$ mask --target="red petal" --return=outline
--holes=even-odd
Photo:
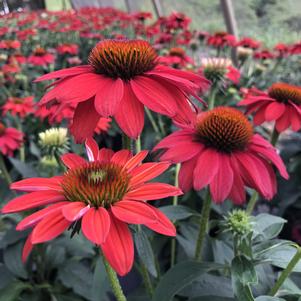
[[[94,139],[92,138],[87,138],[85,143],[86,149],[86,150],[88,157],[89,161],[96,161],[98,158],[99,150],[98,145]]]
[[[90,206],[88,206],[82,202],[72,202],[66,205],[62,208],[62,212],[64,216],[68,221],[73,222],[81,218],[90,208]]]
[[[72,124],[70,128],[70,130],[72,134],[75,138],[76,142],[82,142],[87,138],[93,137],[94,131],[99,121],[100,117],[100,116],[95,109],[94,104],[94,98],[87,100],[80,103],[76,107],[74,115]]]
[[[63,161],[64,165],[68,167],[70,169],[75,168],[82,165],[87,163],[86,160],[76,154],[72,153],[68,153],[61,156],[61,160]]]
[[[106,209],[100,207],[97,209],[93,207],[94,208],[90,208],[88,212],[83,216],[82,221],[82,229],[83,233],[89,240],[98,245],[99,245],[105,242],[108,236],[110,229],[111,225],[111,221],[110,216]]]
[[[30,215],[26,217],[20,222],[18,224],[16,228],[17,231],[21,231],[31,227],[37,224],[38,222],[51,213],[52,213],[58,210],[61,210],[63,206],[69,203],[69,202],[65,201],[67,202],[60,202],[49,206]]]
[[[157,221],[157,216],[154,211],[152,207],[145,203],[137,201],[127,200],[123,200],[118,202],[116,202],[112,207],[111,205],[111,210],[115,217],[124,222],[134,224],[143,224],[155,222]]]
[[[271,102],[267,107],[265,111],[265,117],[266,121],[270,121],[278,119],[281,115],[285,112],[286,108],[285,104],[277,102]]]
[[[174,116],[177,112],[177,108],[176,103],[173,97],[172,91],[168,90],[160,81],[156,80],[143,76],[137,76],[135,79],[130,81],[131,87],[134,93],[141,103],[142,103],[151,110],[158,113],[166,115],[170,117]]]
[[[127,274],[131,269],[133,264],[134,258],[134,246],[132,236],[130,231],[125,223],[120,221],[111,215],[111,226],[109,234],[105,242],[101,246],[104,255],[114,270],[121,276]]]
[[[218,172],[219,164],[219,153],[211,148],[207,148],[199,155],[198,160],[196,166],[194,170],[193,179],[194,177],[194,189],[199,190],[203,188],[209,184],[217,173]]]
[[[143,184],[137,188],[130,191],[126,194],[126,198],[145,201],[148,200],[155,200],[172,196],[182,195],[182,191],[178,188],[168,184],[162,183],[150,182],[152,183],[147,183]]]
[[[127,170],[129,172],[134,168],[138,166],[145,158],[148,154],[148,151],[144,150],[145,151],[142,151],[137,154],[126,162],[123,168]]]
[[[187,192],[192,188],[193,184],[193,173],[197,162],[198,156],[195,157],[182,163],[181,166],[179,173],[179,186],[183,192]]]
[[[62,191],[61,182],[62,177],[60,176],[55,176],[57,177],[47,178],[31,178],[12,183],[10,187],[12,189],[27,192],[50,190]]]
[[[144,225],[156,232],[164,235],[171,236],[176,236],[176,229],[173,223],[159,210],[157,208],[153,208],[155,211],[158,217],[158,219],[156,223],[152,223],[146,224]]]
[[[40,243],[54,239],[62,233],[70,226],[71,222],[67,221],[61,212],[55,212],[51,214],[50,214],[37,224],[32,233],[32,238],[31,242],[34,244]]]
[[[103,148],[99,150],[99,152],[97,160],[101,162],[107,163],[110,162],[111,158],[113,157],[114,153],[114,152],[110,149]]]
[[[129,85],[124,85],[124,95],[114,116],[117,123],[123,132],[128,136],[136,140],[141,133],[144,125],[144,107],[139,101],[130,88]]]
[[[27,259],[33,248],[33,244],[31,243],[32,233],[30,233],[26,240],[26,241],[23,248],[22,255],[22,262],[25,263]]]
[[[120,79],[113,80],[109,78],[105,78],[105,80],[103,80],[103,84],[99,90],[97,92],[95,99],[95,107],[97,111],[100,115],[104,117],[108,117],[114,115],[118,109],[119,105],[124,93],[124,85],[122,80]]]
[[[288,111],[286,111],[280,118],[276,120],[276,125],[275,123],[277,131],[280,133],[286,130],[290,125],[290,112]]]
[[[111,161],[112,162],[122,166],[124,166],[129,159],[131,159],[132,155],[132,153],[128,150],[122,150],[118,151],[112,156]]]
[[[135,186],[135,185],[143,183],[156,177],[161,174],[170,167],[170,163],[164,162],[156,163],[152,162],[150,163],[146,163],[142,164],[134,169],[131,173],[132,177],[130,181],[131,186]]]
[[[63,195],[56,191],[36,191],[38,192],[34,192],[24,195],[20,196],[12,200],[2,208],[2,213],[13,213],[33,208],[41,206],[50,204],[55,202],[64,201],[65,199],[64,195]]]

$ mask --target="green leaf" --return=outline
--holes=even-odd
[[[254,300],[257,301],[285,301],[285,299],[275,297],[267,296],[262,296],[258,297]]]
[[[0,289],[2,289],[10,283],[14,278],[10,271],[1,263],[0,264]]]
[[[174,220],[181,220],[185,219],[194,215],[199,215],[199,213],[195,211],[188,207],[181,205],[174,206],[172,205],[166,205],[168,206],[164,206],[160,207],[160,209],[169,219]]]
[[[8,246],[3,252],[3,257],[4,263],[7,268],[11,272],[16,276],[22,278],[27,278],[27,272],[21,259],[22,255],[23,243],[21,242],[16,244]]]
[[[152,247],[146,234],[142,231],[139,231],[134,233],[134,238],[135,244],[138,254],[139,257],[142,262],[146,267],[150,274],[154,276],[155,277],[157,277],[157,272],[155,264],[155,258]]]
[[[253,263],[244,256],[236,256],[232,261],[231,268],[231,272],[232,283],[234,294],[239,300],[253,301],[254,299],[249,285],[252,283],[257,283],[258,279]]]
[[[254,234],[253,238],[262,238],[266,240],[271,239],[277,236],[281,231],[284,225],[287,221],[284,219],[280,217],[268,214],[260,214],[255,217],[253,217],[254,221],[253,230],[254,230]]]
[[[190,299],[188,300],[191,301],[237,301],[237,299],[231,298],[222,297],[222,300],[220,296],[216,296],[210,295],[211,296],[206,296],[198,297]]]
[[[82,263],[73,260],[70,261],[64,266],[60,269],[58,273],[58,277],[67,288],[72,288],[75,293],[88,299],[91,293],[93,277],[91,272],[89,268]]]
[[[26,283],[19,281],[15,281],[7,286],[1,290],[0,291],[0,301],[16,301],[21,293],[26,289],[30,289],[32,287],[27,283]]]
[[[21,174],[23,178],[28,178],[35,177],[37,176],[37,172],[35,170],[30,164],[26,163],[23,162],[17,159],[11,158],[9,158],[10,161],[17,171]]]
[[[107,275],[105,269],[102,258],[103,257],[99,256],[96,262],[96,264],[94,272],[92,285],[91,296],[90,300],[93,301],[98,301],[103,300],[101,301],[106,301],[108,297],[106,295],[108,290],[109,292],[110,288],[110,285],[107,279]]]
[[[77,297],[65,295],[54,295],[54,296],[56,299],[56,301],[82,301],[84,300]]]
[[[224,265],[214,263],[189,261],[185,261],[180,263],[176,265],[168,271],[162,278],[155,290],[154,295],[152,301],[168,301],[172,299],[176,294],[203,274],[207,272],[224,268]]]

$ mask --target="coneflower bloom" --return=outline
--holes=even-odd
[[[33,54],[30,55],[27,60],[28,63],[37,66],[46,66],[55,62],[55,58],[52,54],[47,52],[44,48],[40,47],[39,47],[34,50]]]
[[[188,107],[188,94],[200,99],[195,92],[201,89],[207,87],[209,82],[201,76],[188,72],[173,69],[166,66],[157,65],[157,54],[148,42],[141,40],[105,40],[98,43],[92,50],[89,56],[89,65],[85,65],[56,71],[39,78],[35,81],[39,81],[60,78],[50,86],[55,86],[41,99],[41,105],[59,103],[63,106],[69,102],[76,105],[71,131],[79,143],[86,138],[92,136],[100,116],[105,117],[113,116],[122,130],[131,138],[137,138],[141,132],[144,124],[144,106],[158,113],[171,117],[176,116],[178,112]]]
[[[232,47],[236,46],[236,40],[235,36],[230,34],[226,32],[220,31],[221,32],[216,32],[213,34],[208,36],[207,39],[207,44],[218,48],[228,47]]]
[[[246,114],[254,113],[254,124],[259,125],[265,122],[275,121],[275,125],[276,129],[279,133],[284,131],[290,127],[294,131],[298,131],[301,127],[301,87],[279,82],[280,83],[273,83],[266,93],[255,88],[249,89],[243,100],[238,103],[238,105],[247,107],[247,111]]]
[[[169,163],[164,162],[154,163],[141,163],[146,156],[148,152],[143,150],[133,157],[129,150],[122,150],[115,153],[111,150],[103,148],[99,150],[95,141],[88,139],[86,145],[89,162],[75,154],[65,154],[61,158],[68,170],[62,175],[49,178],[34,178],[22,180],[11,185],[12,189],[29,192],[12,200],[2,208],[2,213],[14,213],[44,206],[46,207],[28,216],[17,225],[17,230],[23,230],[33,228],[25,244],[23,252],[23,261],[25,260],[34,245],[54,239],[67,229],[77,230],[80,224],[84,236],[94,244],[100,246],[106,258],[119,275],[124,275],[131,269],[134,257],[134,249],[132,236],[127,224],[143,224],[147,227],[159,233],[170,236],[176,236],[175,227],[161,211],[146,202],[159,199],[182,194],[180,189],[167,184],[156,182],[146,183],[161,174],[169,167]]]
[[[6,103],[2,106],[3,114],[5,116],[8,112],[9,113],[14,116],[18,116],[22,118],[23,118],[29,114],[34,112],[34,98],[33,96],[30,96],[26,97],[22,97],[24,98],[16,97],[10,97],[8,98]]]
[[[276,180],[272,165],[276,166],[282,176],[287,179],[288,175],[285,167],[281,159],[272,145],[257,134],[253,134],[253,129],[251,124],[241,112],[235,109],[226,107],[219,107],[212,110],[197,115],[194,121],[194,125],[190,127],[186,127],[164,138],[155,148],[155,150],[163,149],[167,151],[161,156],[161,160],[166,160],[176,163],[181,163],[181,167],[179,175],[179,184],[181,189],[185,192],[193,188],[198,191],[209,185],[213,201],[217,203],[221,203],[228,198],[232,200],[236,204],[241,204],[245,202],[246,198],[244,186],[256,189],[263,197],[269,200],[276,194]]]
[[[23,133],[14,128],[8,127],[7,127],[2,123],[0,121],[0,152],[5,155],[12,156],[14,151],[20,148],[22,144],[23,140]]]
[[[67,44],[60,44],[56,49],[58,53],[58,54],[63,55],[65,54],[76,55],[78,54],[78,45],[76,44],[71,44],[65,43]]]

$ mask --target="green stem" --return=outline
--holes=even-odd
[[[216,95],[218,91],[218,87],[216,86],[214,87],[212,87],[212,88],[208,102],[208,110],[210,110],[214,108],[215,104]]]
[[[127,135],[123,134],[122,135],[122,143],[123,149],[127,149],[131,151],[132,151],[132,141]]]
[[[246,209],[246,214],[247,212],[250,216],[251,215],[253,211],[255,206],[258,199],[258,195],[257,191],[253,191],[252,195],[249,201]]]
[[[9,172],[7,170],[4,160],[3,156],[0,152],[0,169],[8,185],[9,186],[12,182]]]
[[[276,145],[280,134],[277,130],[276,127],[274,127],[271,137],[270,141],[273,146],[274,146]]]
[[[148,108],[145,108],[145,110],[149,120],[150,121],[153,128],[155,132],[160,138],[161,134],[160,136],[160,130],[155,121],[154,116],[153,118],[152,114]]]
[[[141,150],[141,139],[139,135],[137,139],[135,142],[136,150],[136,154],[140,152]]]
[[[176,251],[176,239],[174,238],[172,238],[171,243],[171,267],[173,267],[175,263]],[[177,165],[176,163],[175,176],[174,186],[177,187],[179,186],[179,176],[180,164],[178,163]],[[173,206],[177,206],[178,204],[178,196],[174,196],[173,199]],[[176,222],[174,221],[173,221],[174,223]]]
[[[201,261],[203,244],[206,234],[210,215],[211,203],[211,196],[209,190],[208,190],[207,194],[204,200],[201,214],[199,231],[195,252],[195,258],[197,261]]]
[[[144,283],[146,290],[149,296],[152,297],[154,292],[153,286],[151,281],[149,273],[145,265],[140,261],[140,270]]]
[[[116,273],[112,268],[106,259],[103,256],[103,260],[107,274],[109,280],[111,285],[112,290],[117,300],[118,301],[125,301],[127,300],[124,294],[121,286]]]
[[[297,247],[297,251],[287,266],[286,269],[283,270],[280,276],[271,290],[270,293],[271,296],[275,296],[278,291],[285,281],[289,276],[293,270],[294,268],[301,258],[301,249],[298,245]]]
[[[162,115],[158,115],[158,121],[159,125],[162,135],[162,136],[166,136],[166,132],[164,126],[163,118]]]
[[[23,142],[19,150],[20,151],[19,156],[20,154],[20,161],[25,162],[25,149],[24,142]],[[17,118],[16,117],[16,121],[17,129],[21,132],[23,132],[22,127],[21,121]]]

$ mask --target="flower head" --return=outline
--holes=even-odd
[[[28,58],[27,62],[30,64],[37,66],[46,66],[50,64],[54,63],[55,58],[52,54],[48,53],[45,49],[41,47],[37,47],[33,52]]]
[[[23,133],[14,128],[8,127],[6,127],[1,121],[0,124],[0,152],[5,155],[12,156],[14,151],[20,148],[22,144],[23,140]]]
[[[109,149],[99,149],[95,141],[91,139],[86,141],[86,146],[89,162],[74,154],[65,154],[61,158],[68,170],[62,175],[50,178],[38,178],[26,179],[12,184],[10,188],[29,193],[14,199],[2,208],[2,213],[13,213],[44,206],[46,207],[28,216],[18,224],[17,230],[33,229],[27,240],[23,252],[23,261],[27,257],[34,244],[45,242],[55,238],[67,229],[77,227],[81,224],[81,229],[86,238],[94,244],[99,245],[110,264],[121,275],[126,274],[132,267],[134,255],[134,250],[132,236],[127,224],[142,224],[159,233],[171,236],[175,236],[175,226],[157,209],[146,202],[181,194],[180,189],[167,184],[155,182],[146,183],[163,172],[170,166],[167,162],[155,163],[141,163],[148,151],[143,151],[134,156],[127,150],[122,150],[115,153]]]
[[[254,123],[257,125],[261,124],[267,121],[275,121],[275,125],[278,132],[282,132],[291,127],[293,131],[298,131],[301,127],[301,87],[279,82],[280,83],[274,83],[266,93],[255,88],[249,90],[242,101],[238,105],[247,107],[247,114],[255,113],[254,118]]]
[[[18,116],[22,118],[23,118],[27,115],[34,112],[34,97],[32,96],[28,96],[30,97],[25,97],[21,98],[17,97],[10,97],[8,98],[6,103],[4,104],[2,108],[3,112],[3,115],[7,114],[8,112],[12,114],[14,116]]]
[[[130,137],[135,138],[141,133],[144,123],[144,106],[158,113],[171,117],[175,117],[183,111],[190,109],[188,96],[192,95],[199,99],[197,92],[208,87],[209,82],[201,76],[188,72],[173,69],[166,66],[160,66],[157,61],[157,54],[148,42],[140,40],[103,40],[94,47],[89,56],[89,65],[79,66],[61,70],[40,77],[37,81],[60,78],[50,86],[55,86],[41,99],[41,104],[50,107],[57,104],[61,105],[72,104],[76,107],[71,128],[71,132],[79,142],[88,137],[92,136],[100,117],[106,117],[113,116],[122,130]]]
[[[271,144],[258,135],[253,133],[253,129],[250,123],[242,113],[235,109],[227,107],[218,107],[212,110],[202,113],[195,117],[191,123],[191,127],[184,128],[170,135],[162,140],[155,148],[155,150],[163,149],[165,151],[161,157],[162,160],[168,160],[174,163],[182,163],[179,175],[179,185],[183,191],[187,191],[193,187],[195,190],[199,190],[209,185],[212,198],[217,203],[223,202],[227,198],[231,199],[236,204],[240,204],[244,203],[246,198],[244,188],[245,186],[250,187],[256,190],[266,199],[271,199],[276,192],[276,181],[274,172],[272,168],[271,163],[276,166],[280,173],[284,178],[288,177],[284,164]]]

